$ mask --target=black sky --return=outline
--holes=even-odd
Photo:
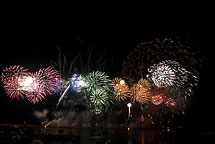
[[[215,109],[212,79],[213,75],[212,68],[214,65],[212,56],[213,54],[211,40],[211,28],[208,19],[191,13],[185,17],[177,15],[173,16],[157,16],[157,15],[145,17],[145,15],[136,16],[135,18],[119,15],[88,17],[77,16],[63,17],[59,17],[49,20],[49,18],[29,17],[15,15],[15,14],[10,17],[5,16],[1,30],[0,70],[11,65],[20,65],[24,66],[32,71],[36,71],[40,68],[46,67],[50,65],[50,61],[58,59],[58,51],[57,47],[61,48],[62,52],[69,56],[75,56],[79,50],[83,55],[87,50],[87,46],[92,46],[95,55],[100,55],[106,52],[113,64],[110,71],[111,75],[117,75],[120,73],[122,62],[126,58],[127,54],[141,42],[145,41],[149,41],[155,38],[162,38],[166,37],[173,38],[177,36],[184,37],[189,37],[196,42],[203,50],[205,58],[205,65],[201,77],[200,84],[192,104],[190,110],[185,118],[187,125],[192,124],[192,127],[198,126],[202,128],[215,128],[213,115]],[[56,101],[56,98],[47,98],[43,103],[36,105],[30,104],[26,101],[10,100],[5,94],[1,83],[0,94],[0,123],[21,123],[26,120],[29,123],[37,121],[32,118],[32,111],[48,106],[50,107],[54,105],[48,101]],[[80,47],[81,44],[85,46]]]

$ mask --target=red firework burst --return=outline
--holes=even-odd
[[[37,103],[46,97],[47,94],[51,95],[53,91],[57,89],[59,85],[60,77],[59,72],[53,68],[51,67],[41,69],[37,72],[33,74],[26,71],[28,70],[23,67],[18,66],[14,65],[16,66],[10,66],[10,67],[3,70],[1,77],[1,82],[3,83],[3,87],[6,92],[6,93],[11,99],[15,98],[19,99],[20,97],[24,99],[26,97],[29,101],[33,103]]]
[[[163,99],[161,95],[154,95],[156,96],[152,96],[152,103],[156,105],[158,105],[162,103],[163,101]]]
[[[19,99],[20,97],[24,99],[24,95],[27,93],[21,89],[20,90],[19,79],[25,76],[27,76],[30,74],[26,71],[29,70],[24,68],[25,67],[21,67],[18,65],[13,65],[15,66],[10,66],[10,67],[3,70],[1,77],[1,82],[3,83],[3,87],[6,92],[6,93],[9,97],[13,99],[14,98]]]
[[[34,74],[35,82],[36,83],[35,85],[36,87],[34,91],[27,93],[27,97],[29,101],[33,103],[37,103],[46,97],[46,95],[52,95],[52,92],[56,90],[59,86],[60,78],[59,72],[53,68],[51,67],[47,67],[49,68],[44,68],[39,70],[39,71]]]

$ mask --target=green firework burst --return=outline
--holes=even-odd
[[[95,72],[90,73],[86,76],[86,80],[85,78],[87,84],[86,89],[86,100],[90,108],[91,112],[95,113],[96,114],[101,114],[104,109],[108,108],[113,101],[113,96],[111,95],[112,91],[112,86],[111,84],[112,82],[108,75],[107,75],[103,72],[97,71]]]

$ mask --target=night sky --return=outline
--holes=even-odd
[[[199,86],[196,90],[190,108],[185,116],[184,125],[196,129],[215,129],[214,119],[213,117],[215,108],[214,103],[215,98],[213,91],[213,78],[214,74],[212,71],[213,61],[212,54],[213,56],[212,48],[215,47],[211,44],[210,37],[211,30],[206,20],[193,15],[190,15],[185,18],[177,17],[173,17],[174,20],[167,18],[160,18],[160,19],[144,17],[135,19],[131,18],[132,19],[125,18],[122,20],[120,16],[110,17],[91,17],[87,19],[80,17],[78,19],[71,17],[71,21],[63,18],[55,18],[49,21],[45,18],[41,19],[37,17],[23,17],[15,16],[5,18],[0,34],[1,36],[0,68],[1,72],[6,67],[13,65],[20,65],[24,66],[33,72],[41,68],[50,66],[50,61],[52,60],[56,61],[58,58],[58,47],[69,57],[74,58],[79,51],[85,56],[88,47],[92,47],[93,51],[94,59],[105,52],[108,59],[107,70],[109,75],[114,76],[119,76],[122,67],[122,63],[125,59],[128,53],[134,49],[140,42],[153,40],[155,38],[175,38],[176,36],[183,37],[190,37],[191,40],[195,41],[198,46],[202,48],[205,59],[203,69],[201,73]],[[34,105],[25,100],[12,100],[6,96],[1,83],[0,92],[0,123],[23,123],[24,121],[28,123],[38,124],[38,122],[31,113],[35,110],[40,110],[47,107],[52,107],[56,104],[59,97],[49,96],[43,102]],[[198,23],[203,20],[204,20],[204,23]]]

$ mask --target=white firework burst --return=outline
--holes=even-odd
[[[148,69],[149,74],[146,76],[148,77],[150,81],[152,81],[154,85],[160,88],[167,87],[182,87],[187,80],[187,74],[188,72],[183,68],[182,68],[178,62],[169,60],[166,60],[152,66]]]

